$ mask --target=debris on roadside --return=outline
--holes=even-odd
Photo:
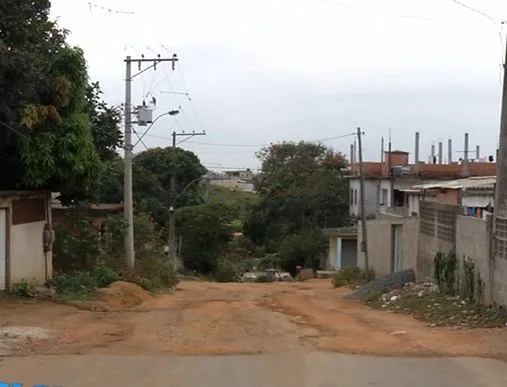
[[[345,299],[356,300],[363,300],[367,298],[374,297],[378,294],[382,294],[389,292],[402,286],[405,284],[415,282],[415,273],[413,269],[409,269],[390,274],[386,276],[378,278],[362,286],[351,294],[345,296]],[[396,295],[392,294],[391,297]]]
[[[457,295],[448,295],[440,292],[438,285],[430,282],[418,283],[409,282],[400,287],[365,301],[371,306],[390,312],[407,314],[415,318],[428,322],[430,327],[448,326],[467,327],[495,327],[506,326],[507,316],[504,311],[496,307],[476,303],[471,304]]]

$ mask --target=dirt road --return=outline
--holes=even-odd
[[[469,356],[507,358],[507,329],[490,329],[462,330],[430,327],[409,317],[370,309],[357,302],[343,300],[344,290],[334,290],[326,279],[302,283],[258,284],[223,284],[200,282],[183,282],[178,285],[178,291],[172,294],[156,296],[151,300],[131,309],[103,312],[81,310],[69,305],[40,302],[33,304],[1,303],[0,321],[4,327],[41,327],[49,334],[49,339],[33,340],[11,346],[10,352],[14,354],[60,354],[203,355],[269,353],[291,350],[316,350],[346,353],[392,356]],[[401,331],[406,333],[392,334]]]
[[[131,308],[116,308],[103,312],[81,310],[73,306],[43,302],[29,304],[15,303],[0,303],[0,320],[3,331],[39,328],[28,340],[11,340],[9,333],[0,338],[0,350],[13,357],[0,361],[0,377],[12,376],[31,366],[40,377],[48,369],[61,369],[59,383],[76,375],[74,368],[86,361],[89,369],[110,374],[118,381],[119,375],[140,372],[139,381],[148,381],[148,370],[152,367],[183,376],[178,385],[198,385],[189,380],[197,376],[192,370],[203,366],[201,373],[214,373],[212,364],[229,369],[234,363],[247,374],[256,375],[256,361],[263,362],[257,367],[286,367],[292,371],[287,383],[315,377],[315,369],[323,367],[330,372],[331,383],[333,370],[342,367],[344,372],[349,369],[347,386],[355,386],[355,380],[364,381],[369,378],[374,381],[385,380],[386,385],[401,378],[398,374],[379,376],[383,367],[393,370],[411,360],[398,357],[468,356],[507,359],[507,328],[466,330],[430,327],[409,317],[370,309],[357,302],[343,300],[346,290],[333,290],[328,280],[314,280],[303,283],[256,284],[223,284],[200,282],[182,282],[175,293],[156,296],[141,305]],[[484,367],[473,372],[472,368],[489,360],[468,360],[476,366],[460,369],[467,360],[446,360],[447,369],[459,369],[455,375],[441,375],[442,380],[449,376],[450,383],[462,380],[467,372],[471,373],[465,380],[485,379],[481,372],[492,367],[500,373],[490,373],[491,384],[460,384],[468,386],[492,385],[507,375],[503,363],[484,363]],[[369,358],[348,357],[343,354],[379,355],[391,357],[393,361],[376,358],[368,373],[361,372],[357,365],[374,361]],[[417,359],[418,372],[431,376],[443,362],[428,360],[425,366]],[[245,363],[244,354],[263,354],[262,359]],[[225,364],[215,355],[234,355]],[[150,385],[169,386],[157,383],[150,379]],[[295,385],[337,385],[331,384],[299,384]],[[433,384],[452,387],[456,384]],[[338,352],[342,354],[326,354],[321,352]],[[102,369],[109,363],[108,373]],[[240,385],[241,374],[235,379]],[[68,386],[80,386],[75,381]]]

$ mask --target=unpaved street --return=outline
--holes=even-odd
[[[0,376],[18,380],[21,370],[33,369],[25,377],[44,376],[44,382],[73,386],[84,385],[91,376],[75,378],[87,368],[96,377],[102,375],[111,379],[106,383],[94,378],[95,385],[107,385],[131,374],[123,385],[135,385],[136,373],[140,385],[150,385],[171,386],[154,381],[170,375],[182,386],[191,386],[197,375],[208,374],[224,384],[223,372],[232,372],[235,386],[244,378],[257,381],[250,385],[271,385],[254,378],[261,369],[267,379],[298,385],[323,385],[364,386],[371,382],[379,386],[392,380],[399,383],[401,376],[393,372],[398,366],[411,367],[407,375],[417,373],[459,384],[429,384],[439,386],[485,386],[506,385],[507,371],[502,361],[457,359],[443,361],[411,359],[405,357],[463,356],[507,359],[507,328],[466,330],[430,327],[409,317],[370,309],[357,302],[343,300],[344,290],[333,290],[329,280],[314,280],[302,283],[258,284],[223,284],[200,282],[182,282],[175,293],[148,297],[144,303],[132,308],[111,304],[96,311],[82,310],[73,306],[46,302],[27,303],[0,303],[0,317],[3,327],[41,327],[48,337],[9,342],[9,337],[3,339],[3,352],[11,357],[0,362]],[[343,385],[332,379],[333,372],[341,368]],[[349,357],[343,354],[386,356],[391,358]],[[475,383],[476,378],[484,380],[486,374],[490,379],[489,384]],[[247,354],[265,354],[258,357],[243,357]],[[367,366],[367,373],[357,371]],[[321,352],[338,352],[342,354],[327,354]],[[54,375],[60,379],[47,380]],[[46,373],[49,366],[53,373]],[[85,306],[93,309],[93,304]]]

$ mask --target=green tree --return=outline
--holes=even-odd
[[[348,223],[348,184],[345,178],[347,163],[342,155],[323,145],[305,142],[277,144],[263,148],[256,154],[262,163],[262,171],[254,186],[260,198],[245,221],[245,232],[253,240],[260,244],[266,244],[270,250],[275,251],[281,240],[287,235],[324,227],[341,226]]]
[[[235,216],[235,210],[224,204],[218,203],[207,203],[203,204],[181,208],[176,211],[176,222],[177,232],[182,238],[182,255],[185,268],[198,271],[199,273],[208,274],[215,271],[222,254],[227,250],[228,244],[232,237],[233,230],[231,224]]]
[[[86,93],[86,103],[85,110],[90,119],[91,129],[95,147],[100,157],[103,162],[118,161],[117,149],[121,147],[123,143],[123,136],[120,129],[121,115],[119,108],[109,105],[101,99],[102,91],[98,82],[94,82],[88,85]]]
[[[278,254],[278,261],[282,269],[289,272],[294,276],[296,273],[296,267],[299,265],[312,268],[315,270],[319,269],[320,257],[326,250],[326,240],[322,234],[318,232],[302,232],[304,233],[287,236],[281,242]]]
[[[23,1],[5,0],[0,3],[0,91],[0,154],[3,161],[0,165],[0,189],[20,189],[43,188],[70,194],[82,194],[88,192],[98,179],[102,169],[99,155],[96,150],[87,107],[86,95],[88,86],[88,77],[86,63],[82,50],[65,43],[66,32],[49,20],[50,2],[46,0]]]
[[[165,227],[169,216],[169,208],[172,201],[170,188],[172,171],[176,170],[176,190],[177,198],[175,202],[175,207],[180,207],[202,203],[204,190],[199,183],[198,179],[206,173],[206,168],[202,166],[198,158],[194,153],[178,148],[167,147],[169,148],[153,148],[139,153],[134,157],[133,168],[133,192],[134,204],[136,212],[150,213],[156,223],[161,227]],[[97,201],[108,203],[117,203],[123,201],[123,163],[121,157],[117,157],[106,164],[105,171],[100,185],[95,196]]]

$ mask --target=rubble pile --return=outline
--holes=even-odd
[[[507,317],[504,311],[495,307],[477,303],[471,303],[457,295],[448,295],[440,292],[438,285],[430,282],[418,283],[409,282],[398,288],[382,294],[375,299],[370,299],[369,304],[390,312],[407,314],[421,320],[428,322],[431,327],[442,326],[473,327],[506,327]]]

